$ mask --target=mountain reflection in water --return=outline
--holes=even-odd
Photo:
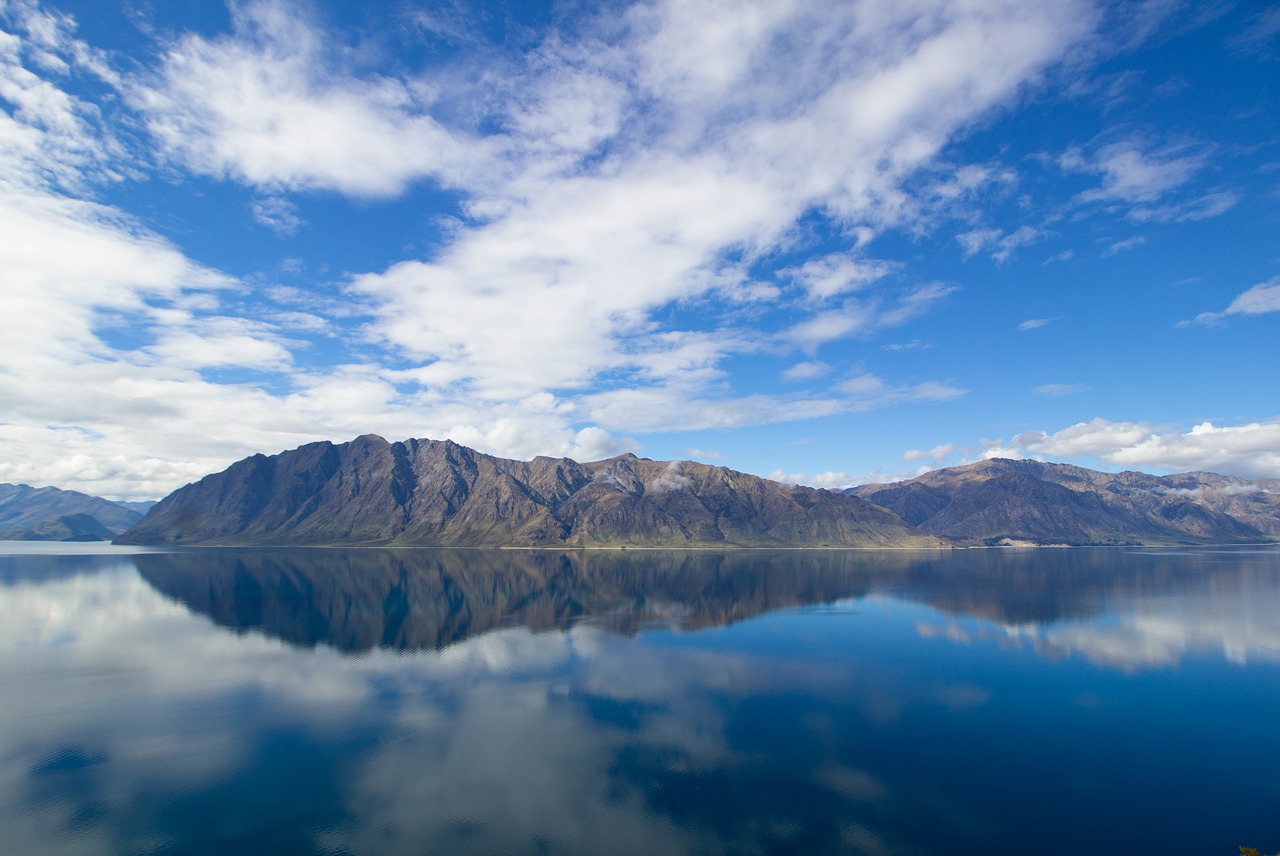
[[[1270,591],[1276,553],[1264,551],[995,550],[935,551],[734,551],[725,553],[666,551],[595,551],[369,550],[220,550],[134,556],[140,575],[157,590],[229,629],[259,631],[298,646],[328,645],[343,651],[437,649],[499,628],[522,626],[534,632],[566,630],[583,621],[628,636],[650,627],[695,628],[721,626],[774,611],[882,594],[926,604],[943,611],[1017,627],[1083,619],[1109,611],[1127,612],[1143,602],[1191,594],[1209,594],[1219,599],[1257,583],[1260,591]]]
[[[872,856],[1119,853],[1234,854],[1242,843],[1280,850],[1280,730],[1280,550],[1036,550],[781,552],[334,550],[207,550],[98,556],[0,556],[0,852],[18,854],[342,854],[866,854]]]

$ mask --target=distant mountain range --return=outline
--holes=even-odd
[[[115,539],[120,544],[213,546],[292,545],[522,547],[932,547],[940,546],[1273,543],[1280,540],[1280,479],[1249,479],[1199,472],[1157,477],[1137,472],[1106,473],[1064,464],[998,459],[934,471],[904,482],[864,485],[839,492],[787,485],[719,467],[685,461],[656,461],[629,455],[588,463],[545,456],[522,462],[485,455],[449,441],[415,440],[392,443],[368,434],[346,444],[316,443],[271,456],[255,455],[178,490],[141,515],[127,505],[54,488],[0,485],[0,539],[49,540]]]
[[[724,468],[689,462],[658,462],[628,454],[592,463],[545,457],[520,462],[486,455],[449,441],[415,440],[393,443],[368,434],[343,445],[321,441],[273,456],[255,455],[172,493],[116,543],[154,545],[361,545],[437,546],[842,547],[942,546],[940,540],[911,528],[897,515],[851,495],[779,483]]]
[[[137,523],[151,504],[145,503],[118,503],[78,492],[49,487],[34,488],[27,485],[0,484],[0,540],[47,541],[88,541],[111,540]]]
[[[1157,477],[1138,472],[1106,473],[1068,465],[1025,460],[996,459],[934,471],[907,481],[859,486],[845,491],[893,511],[915,528],[959,544],[1175,544],[1264,542],[1280,539],[1280,479],[1246,479],[1199,472]]]

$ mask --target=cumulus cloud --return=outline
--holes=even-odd
[[[0,343],[3,479],[50,483],[112,495],[155,496],[248,453],[376,431],[390,437],[447,436],[496,454],[602,456],[635,447],[634,434],[687,428],[751,425],[960,396],[964,390],[945,382],[858,378],[811,395],[775,396],[735,391],[721,366],[737,356],[765,353],[817,367],[816,350],[834,341],[904,325],[936,309],[955,285],[888,283],[893,266],[866,254],[869,241],[888,228],[918,229],[930,206],[1013,180],[998,167],[938,165],[944,147],[1061,61],[1097,21],[1092,2],[850,5],[809,2],[694,6],[655,0],[553,35],[497,72],[483,50],[464,58],[488,90],[440,69],[374,68],[350,39],[282,0],[234,3],[230,33],[181,33],[161,41],[159,58],[120,64],[75,38],[73,22],[22,3],[3,7],[14,29],[0,40],[0,162],[6,178],[0,203],[0,269],[7,271],[0,309],[18,319]],[[97,188],[164,169],[172,179],[194,176],[242,185],[256,221],[284,236],[300,229],[299,194],[334,193],[360,200],[388,199],[426,182],[458,195],[460,215],[429,253],[347,276],[340,296],[302,307],[281,289],[215,270],[94,196]],[[773,277],[753,275],[753,265],[796,246],[815,211],[839,227],[847,246]],[[745,305],[769,317],[776,336],[739,329],[727,315]],[[108,92],[95,103],[71,94],[70,73],[90,76]],[[466,32],[432,18],[419,26],[457,41]],[[697,324],[669,320],[690,305],[712,306]],[[368,319],[356,336],[333,336],[332,322]],[[1031,239],[1020,230],[1000,239],[1015,247]]]
[[[629,134],[630,144],[586,161],[573,145],[558,151],[553,171],[525,142],[517,125],[508,183],[473,187],[473,205],[488,221],[463,231],[437,257],[358,277],[353,286],[380,306],[377,330],[412,358],[440,366],[441,377],[483,383],[491,396],[520,395],[535,387],[571,387],[593,382],[601,373],[634,370],[629,341],[658,306],[749,285],[740,271],[721,262],[724,251],[738,246],[751,256],[782,241],[805,211],[822,205],[853,223],[881,225],[900,218],[901,183],[933,158],[945,140],[971,117],[1011,96],[1021,82],[1058,58],[1062,45],[1082,34],[1082,21],[1061,7],[1009,5],[961,11],[954,20],[883,7],[870,19],[849,8],[832,9],[803,3],[729,9],[713,5],[694,14],[682,3],[657,3],[632,8],[622,35],[593,57],[576,57],[575,72],[607,95],[608,115],[589,124],[595,139]],[[816,307],[811,317],[794,325],[788,339],[805,350],[924,311],[938,291],[920,291],[909,307],[872,300]],[[813,300],[826,301],[873,285],[888,267],[852,252],[830,255],[790,270],[786,275]],[[786,48],[796,31],[813,43],[800,55]],[[628,91],[608,84],[634,78],[639,88]],[[995,64],[975,60],[984,51],[1002,56]],[[579,90],[569,86],[559,96],[572,101]],[[821,55],[837,56],[837,63],[815,61]],[[472,318],[493,319],[478,330]],[[522,116],[543,102],[524,103]]]
[[[191,33],[171,45],[154,79],[139,81],[128,92],[168,156],[191,170],[217,177],[228,177],[265,190],[331,189],[357,196],[375,197],[395,195],[416,178],[452,176],[482,143],[445,129],[429,114],[430,94],[411,82],[386,75],[340,74],[342,52],[333,49],[332,36],[299,17],[299,9],[280,0],[261,0],[232,6],[234,34],[212,39]]]
[[[1051,433],[1036,431],[1026,432],[1014,438],[1014,446],[1025,453],[1054,460],[1066,460],[1091,457],[1125,468],[1153,468],[1172,471],[1200,470],[1252,477],[1273,477],[1280,474],[1280,422],[1261,422],[1232,426],[1217,426],[1210,422],[1201,423],[1186,431],[1162,430],[1143,422],[1113,422],[1097,418]]]

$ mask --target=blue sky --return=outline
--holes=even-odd
[[[957,0],[576,3],[0,2],[0,481],[51,484],[119,498],[153,498],[254,452],[272,453],[318,439],[444,437],[501,456],[689,458],[831,488],[999,455],[1160,472],[1197,469],[1280,477],[1280,7],[1256,2]]]

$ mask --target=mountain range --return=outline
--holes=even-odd
[[[255,455],[172,493],[142,515],[128,505],[55,488],[0,485],[0,539],[51,540],[115,539],[120,544],[214,546],[291,545],[522,547],[934,547],[942,546],[1269,543],[1280,541],[1280,479],[1248,479],[1203,472],[1158,476],[1137,472],[1106,473],[1069,465],[999,458],[930,472],[910,480],[831,491],[784,484],[724,468],[686,461],[654,461],[629,454],[588,463],[544,456],[525,461],[496,458],[451,442],[422,439],[391,443],[374,434],[345,443],[318,442],[272,456]]]
[[[300,545],[546,547],[640,546],[645,547],[842,547],[943,546],[939,539],[909,527],[898,515],[851,495],[780,483],[724,468],[684,461],[662,463],[628,454],[588,464],[549,456],[522,462],[489,456],[448,441],[414,440],[392,443],[372,434],[347,443],[318,442],[272,456],[255,455],[172,493],[116,543],[154,545]]]
[[[1265,542],[1280,539],[1280,479],[1249,479],[1199,472],[1158,477],[1139,472],[1104,473],[1070,465],[998,458],[930,472],[908,481],[865,485],[845,491],[896,513],[915,528],[959,544],[1172,544]]]
[[[25,484],[0,484],[0,540],[39,541],[89,541],[110,540],[126,531],[141,519],[152,503],[119,503],[78,492],[49,487],[35,488]]]

